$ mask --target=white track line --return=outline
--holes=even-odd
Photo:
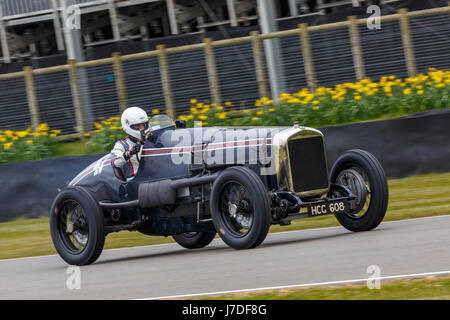
[[[450,274],[450,270],[448,271],[432,272],[412,274],[402,275],[389,276],[374,278],[367,278],[347,280],[332,281],[326,282],[314,283],[300,284],[268,287],[258,288],[244,289],[224,291],[201,293],[178,295],[147,298],[133,299],[136,300],[152,300],[173,299],[177,299],[182,298],[203,296],[212,295],[218,295],[238,293],[249,292],[262,291],[283,289],[292,288],[310,287],[335,285],[344,284],[359,283],[368,281],[379,280],[384,280],[406,278],[424,277],[428,276]]]
[[[268,236],[275,235],[280,235],[292,233],[320,230],[334,229],[339,228],[344,228],[341,226],[335,226],[331,227],[322,227],[306,229],[299,230],[283,231],[279,232],[269,233]],[[405,222],[418,220],[440,218],[450,218],[450,215],[439,215],[435,216],[423,217],[417,218],[407,219],[387,221],[383,221],[380,225],[381,226],[384,224]],[[178,245],[175,243],[166,243],[164,244],[159,244],[139,246],[109,249],[105,249],[104,252],[124,250],[137,249],[150,247],[152,248],[162,246]],[[45,258],[59,256],[56,254],[51,255],[47,255],[27,257],[17,258],[4,259],[0,259],[0,263],[3,262],[19,260],[32,259]],[[214,239],[214,241],[220,241],[220,239]]]

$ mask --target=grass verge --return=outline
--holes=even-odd
[[[450,300],[450,277],[427,277],[419,279],[406,279],[382,281],[380,289],[369,289],[365,284],[350,284],[334,286],[292,288],[266,291],[248,292],[220,295],[203,296],[187,299],[192,300],[202,299],[200,300],[401,300],[412,299],[416,300],[441,299]]]
[[[450,214],[450,172],[441,174],[432,174],[389,180],[389,207],[384,221],[388,221],[423,217]],[[49,232],[49,217],[44,218],[29,219],[0,223],[0,259],[56,254]],[[135,232],[122,231],[124,232],[109,234],[106,239],[105,249],[148,245],[174,242],[171,237],[151,237]],[[272,226],[269,232],[276,232],[336,226],[340,225],[333,215],[311,218],[293,221],[290,226]]]

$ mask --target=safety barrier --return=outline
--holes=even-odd
[[[429,112],[425,115],[420,115],[388,120],[319,128],[324,133],[329,167],[333,164],[337,157],[347,150],[356,148],[366,150],[374,154],[381,163],[388,178],[394,178],[427,173],[450,171],[450,162],[445,160],[450,158],[450,141],[448,133],[448,125],[450,121],[450,110],[435,112]],[[51,204],[59,189],[64,188],[79,172],[103,155],[90,155],[53,158],[40,161],[0,165],[0,183],[2,190],[0,194],[0,221],[6,221],[21,217],[33,217],[48,215]]]

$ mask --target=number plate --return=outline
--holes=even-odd
[[[339,200],[341,201],[331,201],[318,204],[312,204],[308,206],[308,216],[312,217],[317,216],[330,214],[334,214],[346,212],[348,208],[348,202],[343,200]]]

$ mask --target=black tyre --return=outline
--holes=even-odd
[[[345,185],[356,195],[356,199],[350,202],[350,210],[348,213],[335,215],[338,221],[347,229],[351,231],[368,231],[377,227],[381,222],[385,216],[388,204],[388,187],[386,177],[383,168],[377,159],[370,153],[363,150],[356,149],[347,151],[337,159],[331,171],[330,181],[334,183]]]
[[[188,232],[190,233],[185,233],[172,236],[175,241],[180,245],[185,248],[190,249],[195,249],[202,248],[210,244],[214,238],[217,232]]]
[[[225,169],[215,181],[212,189],[210,202],[212,219],[217,232],[224,242],[234,249],[247,249],[256,247],[263,242],[267,235],[271,223],[270,204],[268,193],[264,185],[258,176],[251,170],[245,167],[236,167]]]
[[[52,205],[50,215],[50,227],[53,243],[57,251],[64,261],[71,265],[85,265],[93,263],[99,256],[103,250],[105,238],[103,215],[101,209],[87,190],[81,187],[71,187],[60,192],[55,199]]]

